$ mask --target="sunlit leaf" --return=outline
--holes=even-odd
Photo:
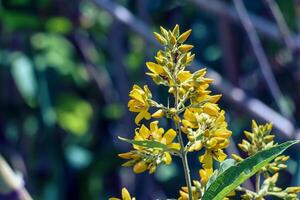
[[[36,93],[37,87],[36,79],[31,61],[24,54],[20,53],[15,53],[12,57],[11,68],[11,72],[17,87],[20,93],[25,100],[28,104],[33,105],[36,97]]]
[[[252,156],[235,165],[230,167],[218,176],[215,181],[213,181],[204,194],[202,200],[222,200],[226,195],[232,191],[246,180],[252,176],[263,167],[267,165],[271,161],[279,155],[283,153],[286,149],[295,144],[300,142],[300,141],[289,141],[273,147],[259,152]]]

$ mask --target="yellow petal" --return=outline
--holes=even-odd
[[[224,161],[225,160],[227,156],[223,151],[224,150],[219,149],[218,150],[213,152],[213,155],[214,159],[215,159],[220,162]]]
[[[153,132],[157,131],[158,129],[158,123],[159,123],[157,120],[150,123],[150,131]]]
[[[122,200],[131,200],[131,197],[127,189],[125,188],[126,187],[122,188]]]
[[[203,111],[208,114],[212,116],[216,116],[219,114],[218,110],[219,112],[219,107],[215,104],[210,103],[206,103],[203,108]]]
[[[183,82],[187,80],[191,77],[192,77],[192,75],[190,71],[183,71],[179,73],[178,76],[177,76],[180,81]]]
[[[136,125],[139,125],[139,122],[144,118],[148,120],[151,118],[151,115],[148,111],[144,110],[142,111],[136,116],[135,121]]]
[[[164,116],[165,112],[161,109],[158,110],[154,113],[152,115],[153,118],[160,118]]]
[[[139,130],[139,133],[140,135],[144,140],[148,138],[150,134],[150,132],[148,128],[144,125],[143,124]]]
[[[207,173],[204,169],[200,169],[199,172],[199,174],[201,178],[201,182],[202,184],[206,184],[207,183],[209,178]]]
[[[169,148],[177,150],[180,150],[180,144],[178,143],[172,143],[168,145]]]
[[[183,53],[187,52],[193,48],[193,45],[183,44],[184,45],[180,45],[178,48],[179,51]]]
[[[179,29],[179,26],[180,25],[176,24],[172,32],[176,38],[177,37],[179,36],[179,31],[180,33]]]
[[[217,103],[222,96],[223,95],[212,95],[214,96],[210,96],[210,100],[208,100],[212,103]]]
[[[119,198],[111,197],[113,198],[109,198],[109,200],[122,200]]]
[[[130,159],[132,157],[132,153],[131,152],[128,152],[124,153],[118,154],[118,156],[124,159]]]
[[[165,38],[161,35],[158,33],[154,32],[154,35],[156,39],[160,44],[165,45],[167,42]]]
[[[169,165],[170,163],[171,165],[172,159],[172,158],[170,154],[171,153],[165,152],[164,155],[164,160],[165,164]]]
[[[155,74],[164,74],[165,71],[164,70],[162,66],[152,62],[147,62],[146,65],[151,72]]]
[[[212,175],[213,171],[213,159],[211,154],[210,151],[205,151],[205,154],[201,156],[200,157],[200,161],[203,165],[203,167],[207,173],[209,177]]]
[[[177,134],[175,130],[171,129],[170,129],[164,134],[163,138],[165,141],[167,145],[171,143],[172,143],[172,142],[176,136]]]

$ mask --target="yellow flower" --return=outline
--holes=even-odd
[[[156,84],[161,84],[168,85],[171,79],[170,78],[167,71],[165,69],[162,65],[152,62],[147,62],[146,65],[150,71],[152,73],[145,73],[150,76]]]
[[[149,89],[145,84],[144,89],[144,90],[140,87],[138,85],[134,85],[132,89],[129,94],[130,98],[131,98],[128,103],[129,111],[133,112],[137,112],[138,114],[135,119],[135,123],[139,126],[139,122],[144,118],[148,120],[151,118],[151,114],[148,112],[149,106],[150,108],[149,102],[148,100],[152,98],[152,95]]]
[[[212,150],[206,150],[204,154],[205,155],[200,156],[199,159],[202,164],[202,168],[203,167],[205,171],[207,176],[210,177],[212,175],[213,171],[213,159],[218,160],[216,161],[221,162],[225,160],[227,156],[222,149],[214,149]]]
[[[153,173],[158,165],[163,162],[168,165],[172,162],[172,158],[169,152],[163,150],[159,148],[148,148],[136,145],[133,145],[134,150],[126,153],[119,154],[120,157],[126,159],[131,159],[123,164],[123,166],[133,166],[133,171],[136,173],[141,173],[149,169],[149,173]],[[172,143],[177,134],[175,130],[171,129],[165,132],[163,128],[158,128],[158,121],[154,121],[150,123],[150,128],[148,128],[144,125],[136,129],[135,134],[134,141],[154,141],[159,142],[165,145],[169,148],[175,150],[180,150],[180,143]]]
[[[108,199],[110,200],[136,200],[136,198],[134,197],[131,198],[131,196],[127,189],[125,187],[123,188],[122,189],[122,198],[118,198],[114,197]]]
[[[209,176],[207,171],[203,169],[201,169],[200,168],[199,173],[201,179],[201,183],[204,185],[208,182]]]
[[[223,150],[228,147],[229,143],[229,138],[232,132],[227,129],[227,124],[225,120],[224,111],[219,111],[218,105],[211,103],[207,103],[201,108],[190,108],[186,110],[184,114],[184,118],[182,121],[183,126],[182,129],[184,133],[186,133],[188,138],[190,142],[189,151],[197,151],[201,149],[201,148],[205,148],[205,152],[204,155],[200,156],[199,159],[202,164],[203,171],[200,171],[200,176],[202,177],[202,181],[204,184],[213,173],[213,159],[221,163],[227,157]]]
[[[192,199],[195,200],[197,200],[201,198],[202,197],[202,193],[203,193],[201,189],[202,189],[201,186],[200,182],[198,181],[193,180],[192,193],[192,197],[193,195]],[[178,200],[187,200],[189,199],[188,188],[189,187],[181,187],[181,190],[179,191],[180,197],[179,196]]]

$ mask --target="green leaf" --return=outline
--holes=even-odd
[[[72,28],[72,23],[67,18],[63,17],[51,17],[46,23],[46,29],[51,32],[65,34],[71,33],[70,32]]]
[[[148,148],[158,148],[166,151],[169,150],[169,147],[159,142],[155,141],[140,141],[127,139],[119,136],[118,138],[123,141],[130,143],[134,145],[136,145]]]
[[[274,147],[261,151],[239,163],[231,167],[230,167],[218,176],[215,181],[213,181],[204,194],[202,200],[221,200],[229,193],[253,175],[263,167],[267,165],[271,161],[279,155],[283,153],[286,149],[295,144],[300,142],[300,141],[290,141],[283,143]]]
[[[34,71],[33,66],[30,59],[25,55],[23,53],[17,52],[13,54],[12,53],[11,72],[16,85],[21,95],[24,99],[29,105],[33,106],[35,103],[37,92],[37,82]]]
[[[227,159],[221,163],[219,169],[214,171],[213,175],[210,177],[206,185],[207,188],[215,181],[218,176],[229,168],[235,165],[235,163],[236,163],[234,159]]]

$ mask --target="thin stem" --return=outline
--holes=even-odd
[[[185,150],[185,146],[183,140],[179,122],[175,122],[176,130],[178,134],[178,139],[181,147],[180,150],[181,157],[180,155],[183,165],[184,171],[186,183],[188,188],[189,200],[192,200],[192,187],[191,183],[190,172],[187,158],[187,154]],[[175,108],[178,109],[178,89],[176,85],[175,90],[176,90],[175,101]]]
[[[176,127],[178,134],[178,139],[180,143],[181,147],[181,156],[180,156],[182,161],[184,170],[185,178],[188,189],[189,196],[189,200],[192,200],[192,187],[191,183],[190,172],[187,157],[187,153],[185,152],[185,148],[182,137],[179,125],[180,124],[176,123]]]
[[[256,175],[256,193],[259,193],[260,189],[260,182],[261,174],[259,171]]]

